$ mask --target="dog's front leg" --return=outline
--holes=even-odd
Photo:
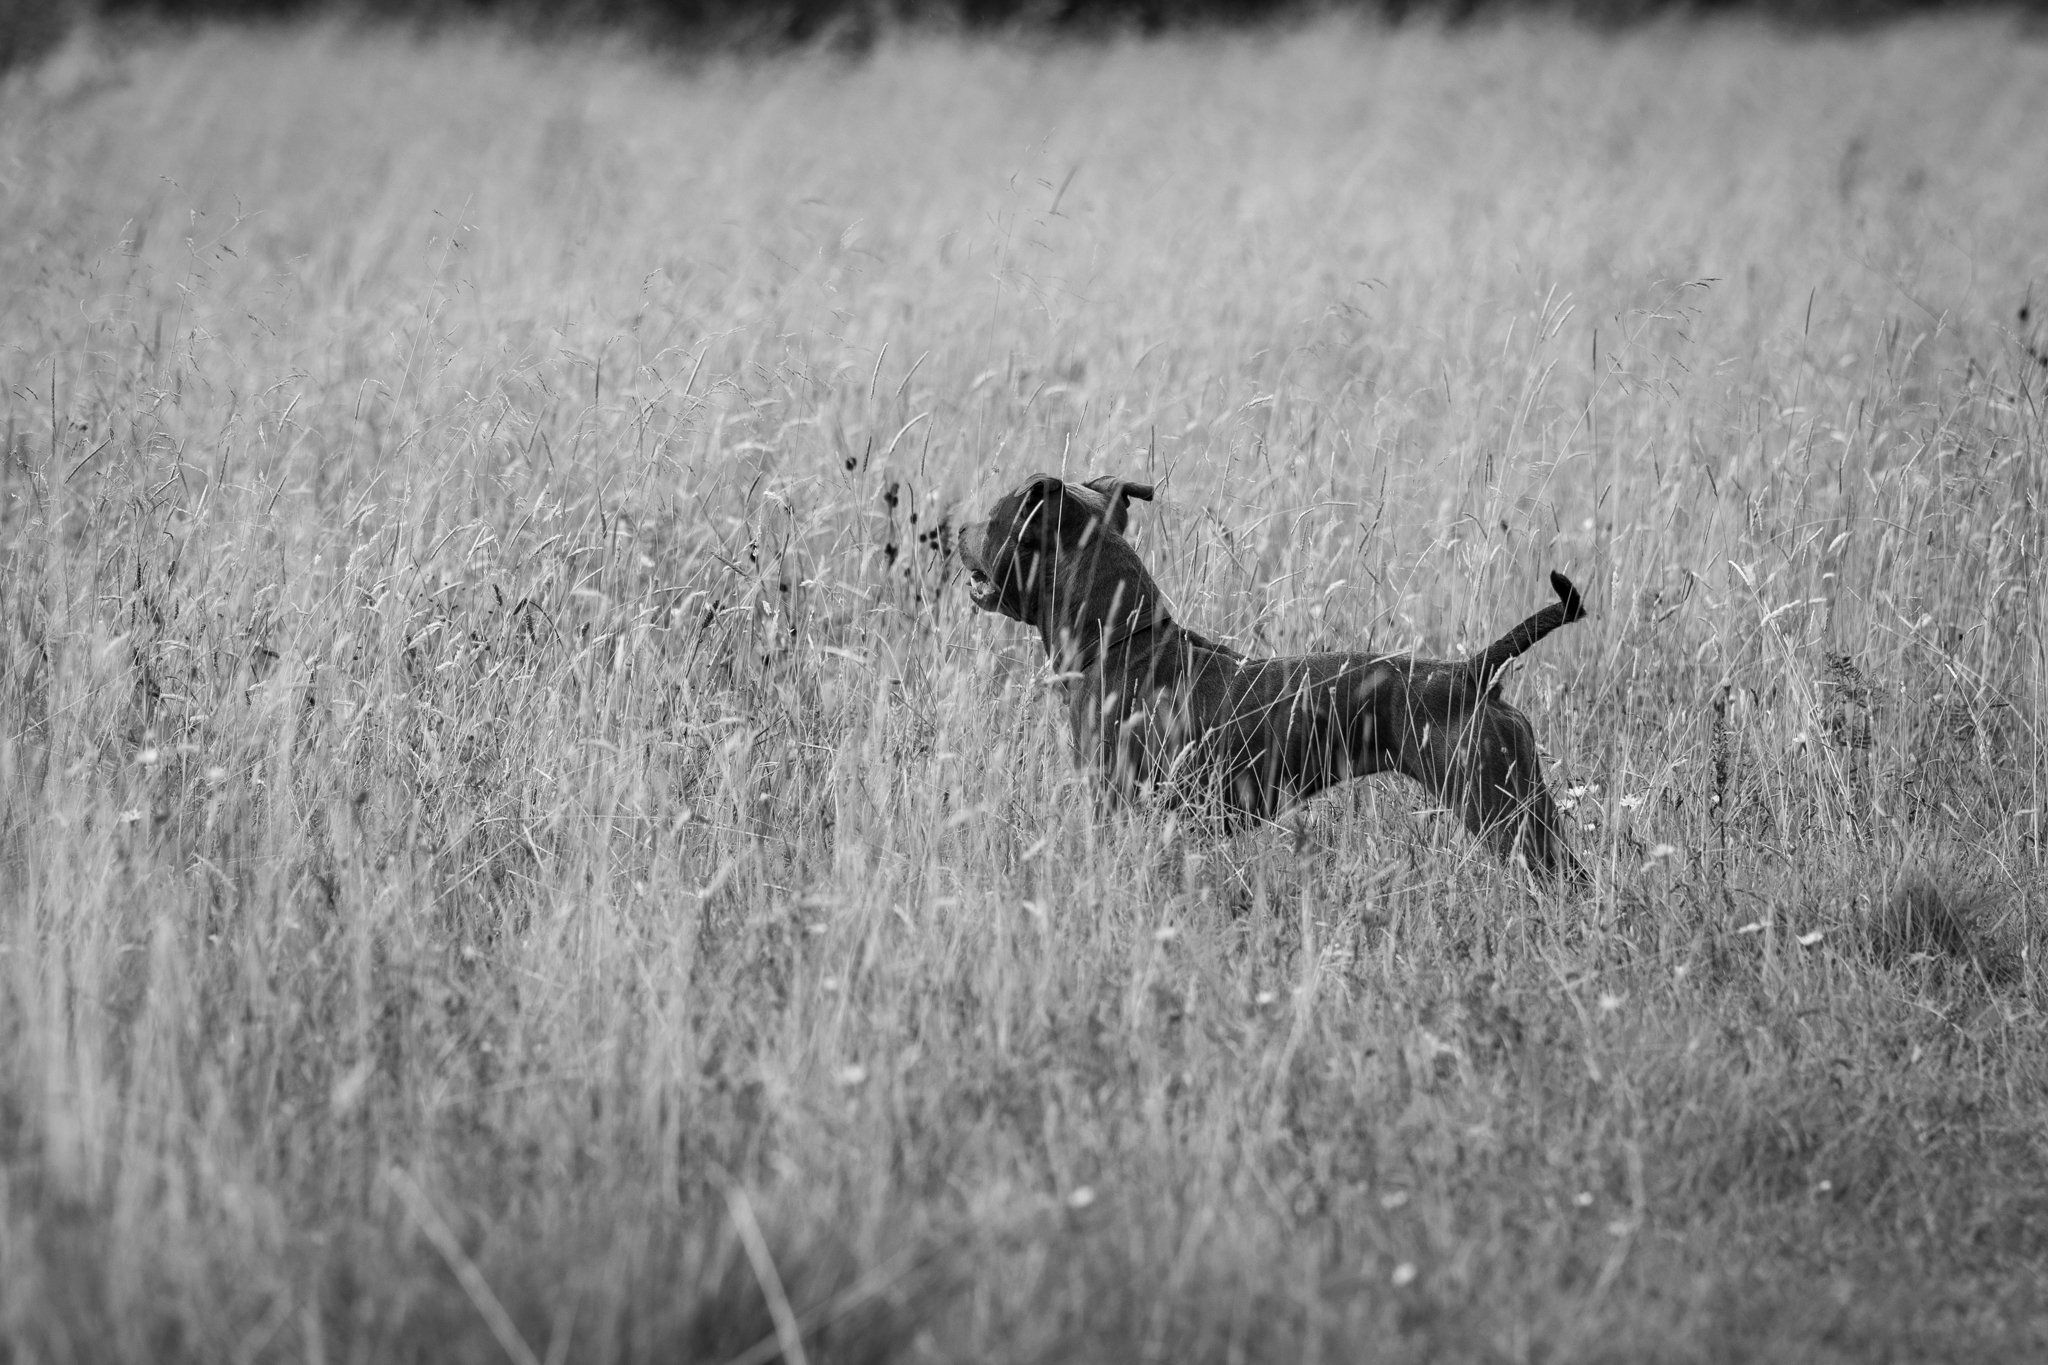
[[[1117,805],[1142,797],[1149,791],[1155,780],[1154,743],[1155,716],[1147,698],[1135,694],[1128,679],[1113,670],[1089,669],[1078,682],[1069,708],[1076,764],[1099,774],[1102,786]]]

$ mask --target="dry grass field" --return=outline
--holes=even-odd
[[[541,53],[474,33],[419,43],[325,31],[216,32],[15,75],[0,103],[0,1361],[106,1361],[1976,1361],[2048,1354],[2048,1041],[2043,1028],[2048,363],[2048,46],[1990,21],[1798,40],[1745,29],[1308,31],[1085,48],[895,43],[866,61],[672,67],[618,48]],[[1593,885],[1561,895],[1506,873],[1407,784],[1372,778],[1228,840],[1093,805],[1033,636],[970,608],[949,548],[972,511],[1035,469],[1156,479],[1133,535],[1184,618],[1247,649],[1471,649],[1546,600],[1551,566],[1580,581],[1595,615],[1547,640],[1506,684],[1543,739]]]

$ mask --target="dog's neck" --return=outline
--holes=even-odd
[[[1096,663],[1106,652],[1123,646],[1141,634],[1170,626],[1173,620],[1156,583],[1123,537],[1110,532],[1065,552],[1056,572],[1055,590],[1045,598],[1045,611],[1038,624],[1049,657],[1061,672],[1082,670]]]

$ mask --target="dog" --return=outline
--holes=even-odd
[[[1266,818],[1336,783],[1376,772],[1400,772],[1420,783],[1507,863],[1519,855],[1545,878],[1582,876],[1544,782],[1531,723],[1498,691],[1502,669],[1554,630],[1586,616],[1579,592],[1561,572],[1550,575],[1557,598],[1470,659],[1458,662],[1364,652],[1252,658],[1174,620],[1157,584],[1125,537],[1131,499],[1152,500],[1153,487],[1105,476],[1080,485],[1039,473],[995,502],[986,523],[965,527],[957,545],[975,606],[1037,628],[1056,674],[1067,690],[1076,762],[1100,768],[1115,799],[1151,797],[1216,815],[1226,829]]]

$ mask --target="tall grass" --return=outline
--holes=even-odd
[[[2043,1345],[2040,946],[2043,694],[2041,324],[2048,53],[1987,24],[1791,43],[1742,30],[1301,33],[1074,50],[906,44],[864,61],[666,70],[622,52],[226,33],[119,55],[61,100],[26,79],[0,92],[0,1200],[0,1352],[25,1360],[1077,1360],[2010,1358]],[[969,608],[948,550],[971,510],[1032,469],[1145,474],[1163,486],[1134,533],[1183,617],[1251,648],[1470,649],[1535,606],[1552,565],[1586,585],[1597,616],[1545,642],[1509,686],[1547,743],[1596,887],[1562,898],[1521,885],[1399,783],[1363,782],[1224,844],[1093,807],[1030,638]]]

